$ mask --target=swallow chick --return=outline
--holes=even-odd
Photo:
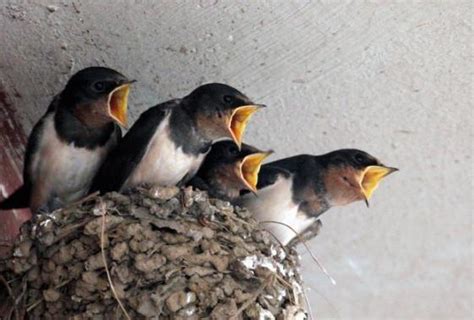
[[[70,78],[63,91],[54,98],[47,111],[34,127],[28,139],[24,163],[23,178],[23,185],[9,197],[0,203],[0,209],[10,209],[30,207],[33,213],[40,210],[49,212],[85,196],[89,189],[93,178],[108,153],[117,143],[121,136],[121,131],[118,125],[127,126],[127,108],[130,80],[116,71],[103,67],[89,67],[78,72]]]
[[[165,186],[182,185],[194,176],[210,149],[212,143],[222,139],[231,139],[240,147],[245,128],[250,118],[254,112],[263,106],[255,104],[246,96],[234,88],[224,84],[210,83],[199,87],[183,98],[169,101],[151,108],[144,112],[124,137],[116,149],[109,155],[99,171],[94,181],[91,192],[98,190],[104,192],[125,190],[140,185],[154,185]]]
[[[257,191],[258,176],[262,162],[266,158],[272,153],[271,151],[263,152],[252,146],[243,143],[240,149],[233,141],[222,141],[214,144],[197,173],[187,184],[205,191],[212,197],[228,201],[232,201],[239,197],[241,190]]]
[[[238,204],[249,209],[257,220],[265,223],[265,228],[274,234],[282,244],[286,245],[296,236],[294,230],[300,235],[317,221],[319,216],[330,208],[336,206],[343,206],[359,200],[364,200],[367,204],[382,178],[399,169],[384,166],[381,162],[366,152],[354,149],[343,149],[319,156],[307,155],[299,155],[263,165],[260,171],[256,194],[244,194],[236,200]],[[267,221],[275,221],[279,223],[271,223]],[[290,226],[293,230],[284,225]]]

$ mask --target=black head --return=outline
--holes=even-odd
[[[119,86],[130,82],[124,75],[112,69],[104,67],[90,67],[81,70],[72,76],[68,82],[61,96],[69,97],[73,97],[76,102],[80,102],[86,100],[95,100],[107,95],[113,90]]]
[[[228,111],[244,105],[253,105],[252,101],[242,93],[229,85],[217,83],[211,83],[202,85],[194,90],[186,97],[188,110],[191,112],[198,112],[205,115],[212,116],[217,114],[223,116]]]
[[[263,105],[255,105],[249,98],[235,88],[224,84],[212,83],[200,86],[183,99],[183,109],[195,119],[198,128],[205,138],[211,141],[215,141],[224,138],[231,138],[240,147],[244,130],[248,121],[253,113]]]
[[[397,169],[384,166],[380,161],[371,155],[363,151],[355,149],[341,149],[315,158],[324,169],[324,182],[331,205],[344,205],[359,200],[365,200],[367,204],[373,192],[377,187],[382,178],[397,170]]]
[[[62,106],[73,111],[76,116],[86,123],[103,122],[99,120],[116,121],[125,127],[127,118],[127,104],[129,88],[129,84],[134,81],[128,80],[125,76],[118,72],[109,68],[103,67],[89,67],[78,72],[71,77],[60,96]]]
[[[232,164],[237,162],[243,159],[248,155],[255,153],[262,152],[254,147],[246,144],[242,144],[241,149],[232,141],[221,141],[212,145],[211,150],[206,157],[203,165],[216,166],[222,164]]]
[[[224,189],[229,190],[234,189],[237,195],[241,189],[256,191],[256,187],[258,180],[258,175],[263,160],[271,154],[271,151],[267,152],[263,152],[256,148],[246,144],[242,144],[241,150],[233,141],[222,141],[214,144],[205,159],[198,173],[199,176],[215,188],[224,193]]]
[[[341,149],[326,154],[319,157],[324,165],[329,166],[348,166],[352,167],[356,169],[363,169],[369,166],[378,165],[382,165],[379,160],[374,157],[366,152],[361,150],[355,149]]]

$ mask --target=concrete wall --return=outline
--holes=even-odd
[[[71,74],[87,65],[108,65],[139,81],[130,96],[133,119],[149,106],[172,97],[182,96],[203,82],[220,81],[234,85],[259,102],[268,104],[269,108],[253,118],[246,140],[262,148],[273,148],[277,153],[274,158],[303,152],[320,153],[343,147],[357,147],[376,155],[387,164],[399,167],[401,171],[385,180],[375,194],[370,210],[361,203],[333,210],[324,215],[322,234],[310,245],[339,284],[333,287],[302,249],[303,269],[314,314],[321,319],[414,319],[473,318],[473,260],[472,107],[472,3],[468,1],[227,1],[220,0],[171,1],[46,1],[2,1],[0,5],[0,80],[26,134]]]

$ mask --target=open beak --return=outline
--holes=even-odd
[[[263,160],[273,153],[271,150],[267,152],[261,152],[255,153],[248,155],[240,162],[239,169],[239,175],[241,180],[247,188],[251,191],[255,193],[257,190],[258,176]]]
[[[233,110],[231,116],[229,117],[227,126],[232,138],[239,148],[240,149],[241,147],[243,135],[248,122],[253,114],[259,109],[266,106],[259,104],[255,104],[253,105],[249,105],[241,106]]]
[[[388,175],[399,170],[396,168],[381,166],[368,166],[362,173],[361,177],[360,184],[366,205],[369,206],[369,200],[382,179]]]
[[[130,84],[136,81],[131,81],[119,86],[110,92],[108,98],[108,115],[124,128],[128,127],[127,126],[128,120],[127,113],[128,101],[128,97],[130,89]]]

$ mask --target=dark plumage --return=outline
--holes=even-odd
[[[315,222],[319,216],[333,206],[343,206],[355,201],[362,200],[368,201],[381,179],[398,169],[383,166],[376,158],[363,151],[352,149],[342,149],[321,156],[305,155],[299,155],[269,163],[261,167],[256,196],[249,194],[243,195],[237,200],[238,204],[246,207],[254,213],[256,219],[260,221],[277,221],[289,225],[299,233],[303,232]],[[270,223],[265,226],[276,235],[282,243],[286,244],[295,236],[294,232],[284,226]]]
[[[272,152],[263,152],[252,146],[243,143],[240,150],[234,142],[230,141],[222,141],[213,145],[210,152],[206,157],[201,167],[189,184],[202,190],[206,190],[213,197],[225,200],[231,201],[237,198],[242,190],[256,191],[256,186],[258,179],[258,175],[262,161]]]
[[[213,83],[200,86],[183,99],[176,99],[158,105],[149,109],[143,113],[129,131],[116,149],[110,154],[94,180],[91,192],[98,190],[102,192],[117,191],[143,184],[168,186],[184,183],[194,176],[214,141],[221,139],[232,139],[240,145],[245,126],[250,117],[261,105],[256,105],[248,98],[237,90],[229,86],[222,84]]]
[[[73,75],[61,93],[53,99],[46,113],[34,127],[29,137],[26,149],[23,174],[23,185],[8,198],[0,202],[0,209],[9,209],[29,207],[34,212],[39,209],[50,211],[76,200],[85,195],[89,189],[92,179],[108,152],[114,147],[121,136],[121,130],[114,122],[126,125],[127,115],[127,101],[130,81],[120,73],[109,68],[97,67],[93,67],[84,69]]]

